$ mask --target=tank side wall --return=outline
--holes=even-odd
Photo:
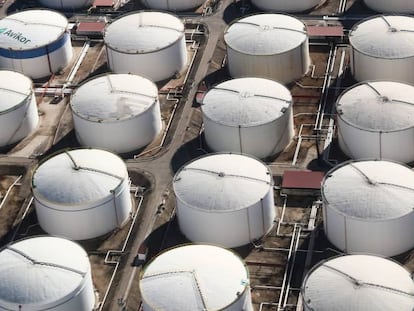
[[[243,152],[248,153],[262,159],[279,153],[285,149],[289,144],[294,136],[293,121],[293,117],[290,109],[279,118],[270,123],[255,127],[243,128],[241,132]]]
[[[250,288],[247,288],[243,293],[243,295],[240,295],[239,298],[226,308],[221,309],[224,311],[253,311],[252,301],[250,292]]]
[[[128,191],[123,191],[116,200],[116,207],[113,200],[111,200],[101,206],[89,209],[85,209],[80,211],[71,211],[68,207],[63,211],[61,206],[47,206],[35,197],[35,207],[37,216],[39,223],[43,230],[52,235],[61,236],[74,240],[82,240],[94,238],[101,236],[119,227],[119,223],[124,222],[129,215],[131,208],[131,201]]]
[[[412,138],[414,135],[414,129],[412,128],[396,132],[385,132],[381,133],[377,132],[371,132],[359,129],[348,124],[339,118],[338,119],[338,139],[339,145],[343,152],[353,159],[361,159],[366,158],[390,160],[407,163],[414,160],[414,141]]]
[[[27,59],[17,59],[0,56],[0,68],[5,69],[11,70],[22,73],[33,79],[43,78],[51,74],[50,73],[48,62],[48,58],[45,54],[45,56]]]
[[[405,82],[410,84],[414,84],[414,71],[411,69],[414,62],[414,57],[405,59],[385,59],[372,57],[361,53],[353,48],[353,61],[352,66],[354,77],[357,81],[376,80],[387,80],[399,82]]]
[[[0,54],[0,67],[3,69],[8,69],[22,73],[33,79],[37,79],[49,76],[52,73],[57,72],[67,66],[71,60],[73,55],[73,51],[69,33],[65,33],[63,37],[55,43],[50,44],[48,47],[44,47],[37,49],[34,51],[26,51],[18,52],[8,51],[3,49]],[[53,50],[49,52],[49,48]]]
[[[53,308],[46,310],[55,311],[75,311],[73,310],[82,311],[90,311],[94,309],[95,301],[95,294],[90,271],[85,275],[84,282],[85,282],[84,286],[78,293],[74,293],[74,297],[73,297],[68,301]]]
[[[229,248],[241,246],[249,243],[250,241],[248,229],[248,219],[246,209],[226,213],[220,212],[222,213],[207,212],[190,207],[177,198],[177,213],[179,226],[182,233],[190,240],[194,242],[203,242],[220,245]]]
[[[372,9],[379,12],[386,13],[398,13],[409,14],[414,13],[414,2],[407,0],[397,0],[389,1],[369,0],[364,0],[365,4]]]
[[[36,129],[39,123],[39,119],[35,96],[31,96],[31,97],[27,99],[26,103],[17,109],[5,114],[0,115],[0,122],[1,126],[0,135],[0,146],[3,146],[17,142],[27,136]]]
[[[412,226],[414,219],[413,212],[411,215],[398,219],[374,222],[369,222],[358,219],[347,219],[347,226],[348,252],[364,252],[386,256],[394,256],[410,250],[414,247],[414,242],[412,238],[414,234],[414,226]]]
[[[380,140],[379,133],[375,132],[370,132],[356,128],[346,123],[339,118],[337,122],[338,126],[338,142],[341,149],[344,153],[353,159],[371,158],[376,159],[380,159]]]
[[[170,47],[152,53],[140,54],[129,54],[121,53],[111,49],[107,48],[107,54],[111,71],[118,73],[131,73],[143,76],[155,82],[158,81],[164,80],[173,76],[178,72],[182,71],[185,67],[187,62],[187,53],[184,35],[182,38]]]
[[[273,227],[276,215],[276,210],[274,204],[274,197],[272,189],[266,195],[259,203],[253,206],[248,208],[249,218],[248,224],[250,229],[250,240],[256,240],[260,238],[264,235],[268,233]]]
[[[302,48],[303,50],[302,44],[296,48],[286,53],[266,56],[244,54],[227,47],[228,65],[229,73],[233,78],[246,77],[252,76],[257,77],[272,79],[283,84],[287,84],[300,77],[305,73],[303,69],[309,62],[309,55],[303,55]]]
[[[117,223],[118,227],[120,227],[128,220],[132,210],[132,201],[130,192],[130,188],[128,179],[124,179],[122,183],[118,189],[117,190],[115,195],[116,213]]]
[[[311,9],[313,7],[319,4],[320,0],[307,0],[297,1],[275,0],[252,0],[252,3],[258,8],[265,11],[270,11],[293,12],[299,12]]]
[[[324,218],[324,226],[325,234],[330,242],[336,247],[342,251],[346,251],[347,243],[346,238],[345,217],[334,210],[330,207],[328,203],[324,202],[323,204]]]
[[[66,67],[71,61],[73,57],[73,51],[72,44],[70,38],[70,34],[66,32],[65,36],[68,37],[66,40],[65,44],[59,49],[54,51],[49,54],[50,61],[52,72],[54,73],[58,72]]]
[[[63,0],[59,1],[53,0],[39,0],[40,3],[45,6],[50,8],[57,9],[77,9],[90,7],[93,4],[94,0]]]
[[[406,130],[397,132],[387,133],[383,133],[381,136],[381,155],[382,159],[388,159],[400,162],[408,163],[414,161],[414,127]]]
[[[206,142],[209,148],[216,152],[241,152],[240,141],[239,128],[235,127],[231,127],[217,123],[207,118],[203,118],[204,120],[204,134]]]
[[[191,9],[196,8],[205,2],[205,0],[181,0],[177,1],[165,0],[144,0],[143,2],[146,7],[153,9],[162,10],[179,11],[183,11]]]
[[[161,132],[162,124],[159,103],[157,102],[153,107],[134,119],[116,122],[92,122],[82,118],[73,113],[73,120],[77,138],[82,145],[87,146],[93,146],[108,149],[118,153],[124,153],[136,150],[152,142],[155,137]]]

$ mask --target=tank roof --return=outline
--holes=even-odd
[[[151,81],[140,76],[129,74],[109,74],[101,76],[88,81],[80,86],[75,92],[71,98],[71,105],[72,111],[81,117],[89,120],[98,122],[119,121],[133,118],[141,114],[158,101],[158,90],[155,84]]]
[[[339,311],[343,310],[364,311],[369,310],[384,311],[388,310],[411,311],[414,307],[414,284],[408,271],[395,262],[381,257],[366,255],[348,255],[335,258],[321,263],[310,271],[304,281],[302,288],[302,293],[304,302],[310,310],[325,311]]]
[[[301,45],[307,38],[306,26],[301,21],[294,17],[282,14],[256,14],[238,20],[231,24],[226,30],[224,35],[224,39],[226,43],[230,48],[243,53],[254,55],[269,55],[285,53]]]
[[[242,293],[247,290],[249,281],[247,268],[239,257],[234,253],[223,248],[207,245],[187,245],[168,250],[155,258],[145,267],[141,276],[140,287],[143,300],[155,310],[221,310],[237,300]],[[174,295],[170,290],[174,288]]]
[[[368,18],[356,24],[349,33],[349,40],[353,48],[362,53],[374,57],[389,59],[400,59],[414,56],[414,18],[410,16],[386,15],[381,15],[369,18]]]
[[[0,20],[0,49],[17,50],[29,50],[44,46],[59,39],[65,32],[68,26],[68,22],[65,16],[55,11],[42,9],[32,9],[11,14],[5,17]]]
[[[217,122],[230,126],[254,126],[271,122],[281,117],[292,104],[292,97],[289,90],[281,84],[272,80],[257,78],[240,78],[230,80],[222,83],[210,89],[203,98],[202,110],[205,116]]]
[[[268,168],[261,162],[249,156],[237,154],[218,153],[202,157],[187,164],[176,173],[173,184],[176,196],[187,204],[199,209],[214,212],[227,212],[245,208],[261,200],[269,191],[272,186],[273,182],[272,176]]]
[[[184,36],[184,25],[178,17],[168,13],[149,11],[141,11],[143,12],[134,13],[122,16],[106,27],[104,38],[105,43],[111,48],[126,53],[148,53],[163,49],[173,44]]]
[[[339,117],[346,122],[358,128],[365,129],[371,131],[380,131],[385,132],[402,130],[414,126],[414,86],[402,83],[385,81],[365,81],[347,90],[341,95],[336,104]]]
[[[65,151],[54,156],[41,163],[34,173],[32,180],[33,193],[38,200],[43,200],[57,204],[61,204],[70,210],[74,210],[77,205],[82,209],[82,205],[95,203],[97,206],[102,200],[106,201],[113,196],[112,192],[128,177],[126,166],[122,159],[110,152],[97,149],[76,149],[74,150]]]
[[[22,240],[7,246],[0,251],[0,308],[4,308],[8,310],[15,310],[19,304],[23,305],[23,311],[27,308],[33,310],[45,310],[69,300],[70,296],[75,297],[82,286],[84,277],[89,272],[90,268],[89,260],[85,251],[77,244],[71,241],[65,239],[54,237],[47,236],[43,237],[38,237]]]
[[[6,113],[10,111],[15,109],[21,105],[24,104],[26,99],[33,94],[32,80],[26,76],[20,73],[12,71],[4,70],[0,70],[0,114]]]
[[[336,167],[329,172],[325,177],[322,188],[322,194],[324,199],[329,205],[329,207],[335,209],[346,216],[368,220],[378,221],[402,217],[413,212],[414,192],[414,173],[410,168],[398,163],[386,161],[376,161],[368,160],[366,161],[351,161]]]

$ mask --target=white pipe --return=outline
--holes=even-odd
[[[296,249],[297,249],[300,237],[300,233],[301,229],[300,226],[295,225],[294,228],[291,239],[291,241],[287,258],[287,263],[282,283],[282,287],[277,305],[277,311],[282,311],[283,309],[282,307],[281,309],[282,300],[287,301],[287,297],[283,296],[285,295],[287,296],[290,285],[291,275],[295,261],[296,255]],[[289,280],[287,280],[288,276],[288,271],[289,273]],[[286,295],[285,292],[285,286],[287,287],[286,291]]]
[[[289,294],[294,267],[296,258],[297,251],[299,246],[300,235],[301,231],[301,227],[297,225],[295,225],[295,228],[298,228],[298,232],[297,234],[296,241],[294,249],[292,262],[289,274],[286,291],[282,309],[284,310],[286,308]]]
[[[137,208],[135,212],[125,240],[121,249],[122,250],[109,250],[106,254],[104,262],[106,263],[115,264],[115,267],[106,290],[104,296],[100,302],[99,303],[99,311],[102,311],[104,306],[110,290],[112,286],[113,281],[118,270],[120,263],[120,261],[118,261],[108,260],[110,252],[111,253],[116,253],[120,255],[125,251],[128,242],[132,232],[132,230],[136,222],[137,216],[143,201],[144,196],[140,196],[140,199],[137,205]]]
[[[134,155],[134,159],[136,159],[144,155],[161,148],[163,147],[168,133],[175,115],[181,96],[181,92],[177,92],[177,90],[174,90],[174,95],[171,95],[173,91],[169,90],[167,94],[166,100],[171,101],[175,101],[174,107],[166,126],[161,141],[159,145],[152,148],[140,154],[136,155]],[[183,85],[185,85],[186,84],[197,54],[199,46],[198,42],[194,48],[196,41],[192,41],[192,46],[195,50],[184,79]]]
[[[281,223],[283,220],[286,207],[287,203],[287,195],[285,194],[280,194],[280,196],[284,197],[284,199],[282,209],[281,216],[278,222],[277,228],[276,235],[279,236],[279,232]]]
[[[87,53],[90,46],[90,42],[89,40],[85,42],[83,46],[80,54],[75,64],[72,68],[63,86],[63,90],[64,89],[69,85],[70,85],[74,78],[77,72]]]
[[[7,191],[6,192],[6,193],[3,198],[0,204],[0,210],[1,210],[7,199],[12,189],[19,181],[22,177],[22,175],[19,175],[15,181],[9,186]]]

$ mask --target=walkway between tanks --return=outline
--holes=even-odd
[[[130,160],[126,162],[129,169],[137,169],[148,172],[154,176],[155,183],[147,197],[146,208],[142,217],[137,224],[139,228],[133,240],[133,244],[126,258],[126,265],[121,271],[121,278],[112,297],[112,302],[108,302],[109,308],[105,306],[104,310],[122,310],[118,303],[118,299],[122,298],[127,301],[128,292],[124,298],[124,293],[129,290],[132,278],[138,277],[137,273],[137,268],[131,266],[141,244],[147,236],[151,233],[156,220],[156,211],[162,200],[164,194],[172,183],[173,175],[171,168],[171,162],[173,157],[179,148],[183,145],[187,128],[191,119],[193,110],[192,105],[197,88],[193,86],[190,90],[183,108],[180,119],[170,144],[166,146],[166,152],[155,158],[149,161]],[[206,23],[208,30],[208,36],[207,40],[200,63],[195,74],[194,81],[195,86],[206,77],[207,71],[218,41],[222,35],[226,25],[223,19],[224,10],[234,1],[231,0],[222,0],[218,8],[214,14],[207,17],[193,18],[191,19]]]

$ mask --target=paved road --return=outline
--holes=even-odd
[[[171,143],[167,147],[167,151],[150,161],[128,161],[127,164],[129,169],[138,169],[146,171],[152,174],[155,179],[155,183],[151,192],[147,198],[148,199],[143,217],[139,221],[139,229],[137,232],[128,257],[123,259],[127,261],[127,264],[121,272],[122,276],[114,294],[114,298],[112,302],[107,304],[104,310],[121,310],[117,300],[122,297],[127,290],[132,278],[137,277],[137,269],[131,266],[131,265],[140,245],[152,231],[156,218],[156,211],[163,198],[163,195],[171,184],[173,176],[171,168],[171,160],[179,148],[183,145],[187,127],[189,126],[193,110],[192,105],[196,90],[196,86],[189,91],[187,102],[184,105],[180,118]],[[198,85],[205,77],[218,41],[221,36],[226,25],[223,19],[223,14],[225,9],[233,0],[223,0],[219,7],[213,15],[206,17],[196,18],[201,22],[207,25],[209,35],[204,49],[203,54],[194,77],[194,85]]]

